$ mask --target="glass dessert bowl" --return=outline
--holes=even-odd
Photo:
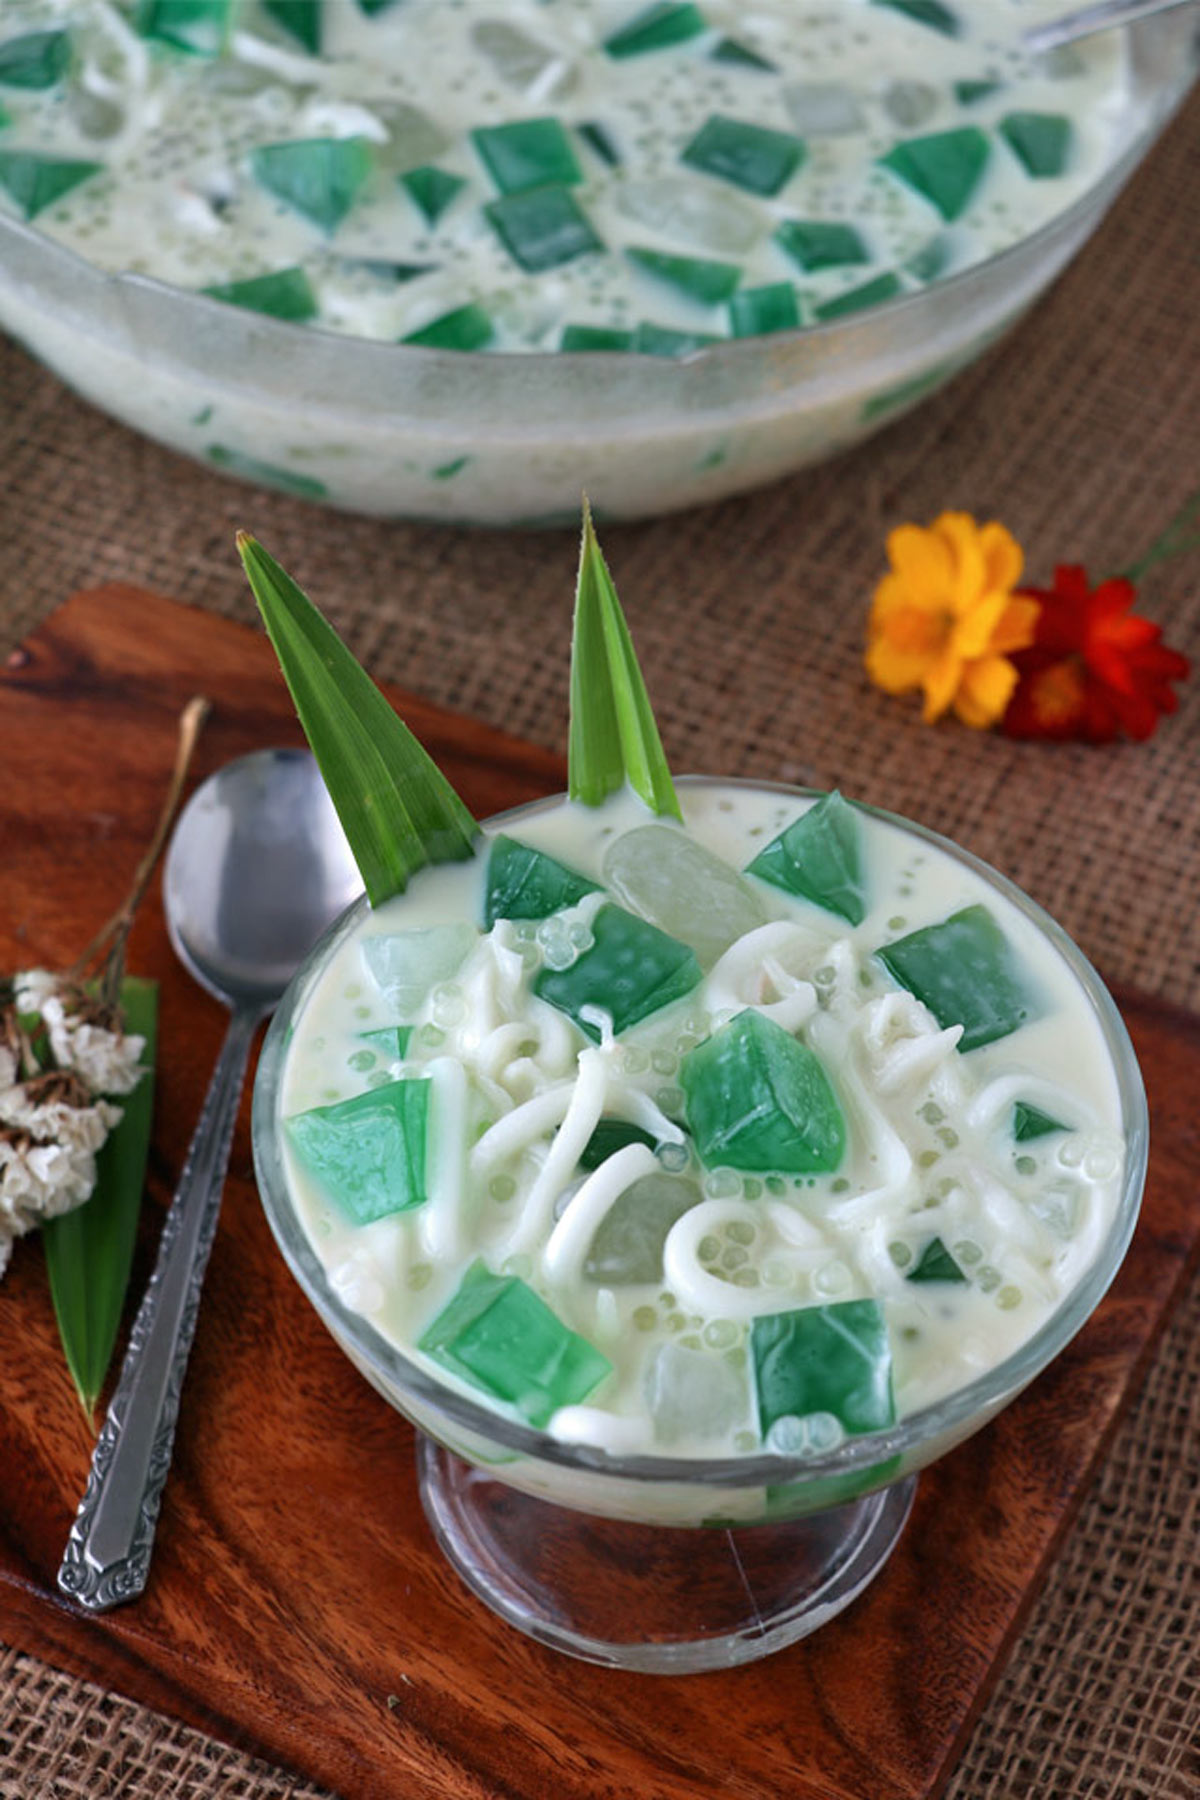
[[[685,1315],[715,1279],[741,1336],[740,1382],[757,1386],[757,1441],[728,1420],[706,1441],[663,1393],[662,1370],[679,1357],[702,1359],[725,1338],[696,1335],[693,1350],[659,1346],[619,1390],[622,1396],[649,1394],[650,1420],[610,1430],[592,1409],[604,1406],[605,1377],[571,1375],[555,1394],[539,1386],[544,1374],[528,1370],[505,1397],[486,1387],[499,1369],[487,1344],[472,1374],[467,1342],[478,1322],[478,1307],[463,1301],[477,1278],[468,1272],[455,1296],[449,1279],[407,1343],[378,1285],[394,1265],[398,1285],[408,1288],[399,1310],[415,1302],[426,1281],[406,1280],[416,1265],[393,1257],[392,1225],[377,1218],[366,1230],[385,1233],[365,1261],[325,1251],[322,1222],[296,1154],[296,1118],[337,1115],[320,1069],[305,1077],[296,1045],[322,1037],[333,1068],[333,1014],[327,997],[346,988],[345,970],[370,939],[390,944],[397,921],[415,921],[417,937],[446,916],[442,889],[433,888],[432,912],[405,913],[407,893],[373,914],[363,901],[342,918],[301,969],[271,1027],[259,1066],[254,1105],[254,1149],[259,1186],[270,1225],[292,1272],[329,1331],[367,1380],[418,1429],[422,1500],[440,1544],[463,1578],[498,1614],[545,1643],[590,1660],[647,1671],[678,1672],[728,1666],[765,1655],[815,1630],[851,1602],[880,1570],[904,1525],[919,1470],[982,1427],[1038,1374],[1084,1324],[1118,1269],[1138,1216],[1147,1152],[1146,1102],[1133,1051],[1115,1005],[1087,961],[1056,924],[1005,878],[935,834],[889,815],[784,786],[691,779],[677,784],[688,827],[726,815],[757,819],[755,884],[774,900],[793,877],[800,848],[803,867],[825,872],[781,902],[788,919],[799,909],[801,935],[787,949],[784,935],[772,939],[777,965],[772,986],[740,1012],[745,995],[729,987],[737,945],[715,957],[711,946],[699,956],[709,967],[706,983],[630,1026],[632,1044],[660,1019],[690,1008],[678,1063],[668,1072],[673,1091],[654,1090],[684,1127],[670,1136],[670,1118],[650,1134],[670,1179],[694,1178],[699,1190],[657,1234],[658,1279],[627,1297],[641,1305],[619,1314],[621,1274],[591,1271],[594,1289],[611,1279],[610,1302],[586,1301],[604,1351],[619,1365],[625,1341],[643,1331],[647,1344],[676,1335],[681,1346],[701,1321]],[[713,1079],[712,1045],[738,1031],[752,1010],[791,1025],[798,998],[805,1038],[820,1049],[842,1104],[849,1150],[811,1151],[807,1162],[751,1141],[762,1128],[763,1107],[738,1096],[731,1123],[728,1098],[730,1066],[735,1087],[758,1051],[743,1038],[719,1079]],[[956,1172],[959,1140],[947,1121],[1001,1144],[1005,1195],[987,1197],[979,1230],[964,1224],[955,1183],[945,1180],[893,1215],[884,1204],[894,1160],[892,1124],[876,1120],[852,1066],[838,1067],[832,1056],[837,1020],[852,1018],[855,1044],[875,1043],[872,1095],[900,1092],[900,1105],[927,1123],[904,1127],[909,1150],[926,1141],[944,1146],[915,1156],[929,1180]],[[780,1218],[784,1189],[802,1211],[841,1213],[846,1232],[835,1245],[808,1257],[808,1244],[783,1221],[784,1238],[775,1244],[775,1274],[756,1246],[762,1276],[745,1274],[745,1255],[714,1262],[711,1238],[722,1220]],[[843,891],[846,862],[826,837],[818,844],[812,822],[835,823],[839,844],[843,808],[893,861],[910,916],[891,916],[897,903],[891,889],[864,912]],[[524,959],[578,1025],[582,1001],[556,986],[600,953],[601,925],[576,941],[576,957],[548,949],[559,928],[544,928],[545,912],[506,944],[534,945]],[[511,842],[549,854],[561,805],[551,800],[501,816],[484,827],[489,859]],[[423,999],[406,992],[412,1019],[441,1017],[448,1026],[464,990],[443,967]],[[981,1071],[962,1091],[962,1118],[930,1103],[927,1094],[958,1095],[955,1074],[948,1089],[923,1085],[940,1056]],[[797,1319],[852,1336],[853,1373],[828,1373],[837,1360],[826,1344],[787,1338]],[[1066,1037],[1022,1058],[1015,1047],[1024,1035],[1043,1029],[1029,995],[1058,995],[1046,1018],[1062,1016]],[[1093,1071],[1095,1092],[1058,1095],[1046,1073],[1061,1062],[1064,1041],[1074,1062]],[[1007,952],[996,949],[990,926],[979,932],[979,911],[992,913],[1033,971],[1028,985],[1009,981]],[[375,1010],[357,1005],[346,1042],[376,1039],[397,999],[394,987]],[[533,1279],[528,1258],[485,1277],[506,1300]],[[887,1295],[879,1315],[866,1320],[861,1312],[871,1255]],[[929,1009],[912,1039],[896,1024],[898,991]],[[551,1351],[556,1370],[579,1358],[594,1349],[568,1331]],[[862,953],[839,974],[821,960],[833,940],[858,943]],[[927,876],[937,894],[936,915],[947,897],[960,910],[931,929],[921,884]],[[835,937],[808,952],[802,938],[815,905]],[[556,1209],[553,1230],[561,1237],[571,1207],[588,1190],[586,1180],[566,1184],[566,1209]],[[636,895],[637,875],[615,881],[621,898],[652,914],[658,900]],[[512,1357],[515,1340],[537,1328],[528,1310],[502,1340],[502,1362]],[[599,835],[620,846],[628,820],[599,813]],[[830,1142],[826,1100],[817,1098],[810,1141]],[[399,1062],[379,1075],[379,1092],[401,1086],[389,1076],[410,1070],[404,1043]],[[503,900],[493,903],[500,877],[489,873],[488,910],[507,929]],[[941,986],[945,965],[956,960],[968,975],[948,992]],[[804,1387],[814,1358],[827,1360],[820,1390]],[[579,923],[573,908],[595,906],[595,897],[569,897],[564,918]],[[395,966],[377,948],[364,958],[368,969]],[[1094,1178],[1091,1201],[1078,1211],[1078,1183]],[[685,1380],[678,1403],[685,1411],[701,1402]],[[750,931],[785,934],[792,927],[775,920]],[[832,1275],[842,1258],[850,1265],[850,1285]],[[614,1041],[601,1030],[599,1055],[614,1055]],[[804,845],[791,835],[806,817],[811,822]],[[705,1223],[708,1239],[688,1229],[688,1215]],[[1048,1276],[1039,1294],[1039,1279],[1053,1267],[1062,1274],[1058,1289]],[[883,1348],[870,1339],[886,1313]],[[561,1116],[556,1135],[566,1141],[572,1120]],[[738,1245],[755,1237],[752,1225],[733,1238]],[[698,1259],[690,1265],[681,1244],[686,1237]],[[658,1299],[665,1303],[647,1326],[645,1315]],[[678,1155],[680,1138],[688,1142],[688,1168]],[[868,1213],[884,1220],[880,1228],[862,1226]],[[675,825],[654,825],[649,829],[678,836]],[[712,983],[712,1011],[699,1019]],[[540,1157],[555,1130],[544,1126]],[[568,866],[581,866],[577,839]],[[1000,1221],[990,1241],[985,1217]],[[771,1167],[793,1170],[787,1184]],[[957,1015],[961,1023],[946,1028],[943,1016]],[[912,1348],[925,1332],[929,1350]],[[598,1245],[590,1218],[584,1234]],[[853,1011],[861,988],[862,1020]],[[776,1070],[773,1092],[785,1084]]]

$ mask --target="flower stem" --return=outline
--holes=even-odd
[[[1153,566],[1176,555],[1200,548],[1200,502],[1200,491],[1192,496],[1155,541],[1135,562],[1121,572],[1124,578],[1137,585]]]

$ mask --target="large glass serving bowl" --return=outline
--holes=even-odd
[[[468,1584],[501,1615],[538,1639],[590,1660],[651,1671],[683,1672],[750,1661],[807,1634],[847,1605],[880,1569],[904,1525],[918,1471],[987,1423],[1033,1379],[1086,1322],[1119,1267],[1134,1228],[1144,1182],[1148,1136],[1145,1095],[1130,1040],[1112,999],[1087,960],[1049,916],[1005,878],[929,830],[877,813],[955,858],[1021,911],[1075,974],[1112,1064],[1126,1154],[1121,1193],[1110,1228],[1086,1274],[1053,1314],[1012,1355],[946,1397],[883,1430],[848,1438],[834,1451],[803,1457],[767,1452],[716,1460],[619,1454],[564,1443],[480,1405],[402,1353],[339,1299],[297,1216],[290,1194],[281,1143],[281,1075],[290,1037],[321,969],[367,906],[363,899],[332,928],[297,974],[268,1032],[256,1079],[253,1126],[256,1175],[269,1223],[292,1273],[338,1344],[372,1385],[418,1428],[422,1499],[441,1545]],[[507,828],[552,801],[495,820]],[[757,783],[794,797],[811,791]]]
[[[1131,98],[1118,154],[1103,178],[1075,204],[1015,246],[914,294],[809,329],[724,343],[680,361],[631,354],[466,354],[349,338],[263,317],[144,278],[104,273],[11,217],[0,216],[0,326],[84,397],[159,442],[234,475],[364,514],[512,525],[575,523],[581,491],[601,518],[655,515],[754,487],[853,444],[933,392],[1013,324],[1089,238],[1188,90],[1200,63],[1191,11],[1183,9],[1129,29]]]

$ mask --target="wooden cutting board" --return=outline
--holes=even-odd
[[[54,1574],[87,1470],[91,1442],[61,1363],[39,1244],[19,1244],[0,1292],[0,1635],[20,1648],[261,1753],[356,1800],[681,1800],[719,1792],[733,1800],[927,1800],[939,1791],[1200,1249],[1200,1149],[1193,1118],[1200,1078],[1200,1023],[1131,995],[1123,1003],[1151,1093],[1153,1153],[1143,1217],[1122,1274],[1090,1323],[1045,1375],[989,1428],[922,1476],[912,1519],[890,1564],[854,1607],[805,1643],[740,1670],[674,1679],[626,1674],[568,1660],[507,1628],[463,1589],[434,1546],[417,1498],[411,1429],[361,1380],[324,1332],[278,1256],[255,1197],[245,1105],[188,1377],[149,1591],[139,1603],[92,1620],[57,1597]],[[74,597],[10,661],[0,686],[0,968],[69,962],[121,898],[154,821],[173,753],[176,713],[194,691],[215,700],[195,776],[256,746],[299,741],[288,700],[265,640],[243,628],[124,586]],[[139,1293],[223,1031],[224,1015],[178,968],[167,943],[156,886],[134,931],[130,969],[161,981],[160,1058],[149,1190],[135,1283]],[[392,697],[474,811],[484,814],[561,786],[558,759],[403,694]]]

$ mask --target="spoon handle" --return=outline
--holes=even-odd
[[[215,1231],[249,1051],[261,1013],[251,1008],[233,1012],[177,1188],[163,1225],[156,1264],[134,1322],[118,1382],[94,1451],[88,1483],[68,1538],[57,1579],[59,1588],[92,1612],[101,1612],[139,1595],[147,1582],[161,1495],[169,1469],[181,1391],[198,1312],[203,1279]]]

